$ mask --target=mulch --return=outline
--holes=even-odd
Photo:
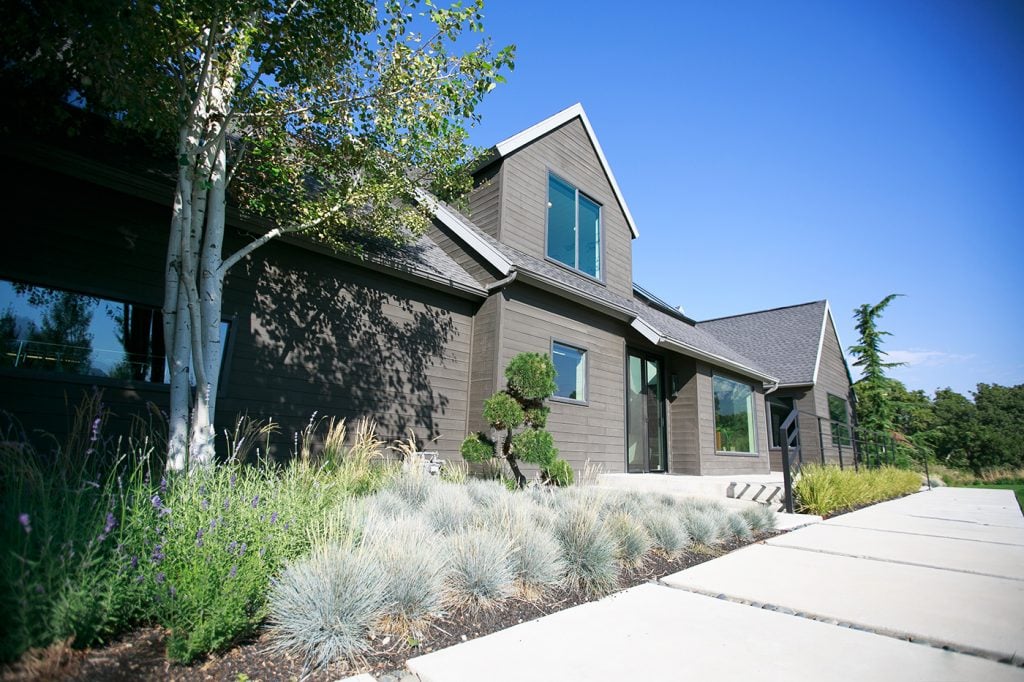
[[[267,654],[268,636],[263,633],[226,651],[188,665],[170,663],[165,656],[165,632],[158,628],[143,628],[124,635],[101,647],[77,651],[61,644],[42,652],[29,652],[15,667],[0,671],[1,680],[98,680],[114,682],[135,682],[141,680],[169,680],[175,682],[194,682],[212,680],[230,680],[239,682],[308,680],[312,682],[329,682],[362,672],[378,675],[403,669],[406,660],[591,601],[593,597],[576,590],[556,589],[537,602],[514,597],[489,610],[454,609],[428,623],[410,636],[377,636],[369,653],[355,666],[340,662],[314,672],[305,671],[301,659],[277,653]],[[761,533],[748,541],[734,541],[712,548],[694,548],[674,559],[652,556],[642,568],[624,572],[620,578],[620,588],[624,589],[646,583],[710,560],[747,545],[761,542],[781,532]]]

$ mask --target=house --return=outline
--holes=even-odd
[[[851,441],[855,401],[850,373],[835,326],[828,301],[823,300],[808,303],[703,321],[697,325],[757,361],[778,377],[779,385],[766,396],[769,424],[769,439],[772,470],[782,470],[780,426],[793,409],[799,410],[800,454],[804,462],[836,463],[853,461],[853,445]]]
[[[818,371],[807,385],[761,346],[792,330],[765,322],[749,335],[730,333],[723,321],[696,322],[633,282],[632,241],[640,235],[584,110],[577,104],[495,145],[478,169],[465,213],[423,194],[436,219],[416,243],[362,260],[343,257],[298,239],[282,239],[262,247],[229,274],[224,293],[224,357],[216,417],[220,429],[229,428],[238,413],[273,418],[288,431],[277,449],[281,455],[312,413],[377,419],[382,437],[401,438],[409,428],[446,458],[455,458],[465,434],[484,428],[482,401],[502,386],[504,366],[522,351],[550,353],[558,374],[548,425],[562,456],[578,469],[588,460],[610,471],[692,474],[767,474],[771,466],[770,409],[777,394],[816,411]],[[7,185],[9,196],[34,209],[5,218],[8,247],[0,251],[0,309],[10,305],[1,374],[0,405],[29,424],[61,432],[66,403],[95,385],[121,419],[167,402],[158,320],[171,184],[149,164],[113,159],[86,149],[13,140],[3,151],[24,170]],[[26,284],[88,317],[77,357],[68,344],[25,334],[28,316],[40,327],[48,309],[27,302]],[[254,227],[238,216],[229,216],[229,242],[240,245]]]

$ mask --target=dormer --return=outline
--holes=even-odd
[[[470,196],[469,209],[474,223],[503,244],[563,268],[566,272],[606,287],[612,292],[627,298],[632,296],[631,245],[638,233],[631,215],[586,114],[579,103],[574,105],[495,145],[485,163],[475,174],[475,188]]]

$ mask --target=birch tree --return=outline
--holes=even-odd
[[[4,69],[64,84],[53,89],[73,104],[107,116],[116,124],[150,134],[177,163],[164,280],[163,320],[170,375],[169,469],[179,470],[213,462],[223,288],[227,273],[261,246],[287,233],[299,233],[344,252],[360,254],[373,242],[401,243],[425,229],[428,211],[415,200],[420,189],[447,200],[469,189],[467,128],[479,121],[478,105],[513,66],[514,46],[494,49],[482,33],[482,0],[443,8],[421,0],[203,0],[150,3],[127,0],[4,0],[5,16],[18,17],[3,40]],[[237,208],[250,224],[262,225],[241,249],[224,251],[228,207]]]

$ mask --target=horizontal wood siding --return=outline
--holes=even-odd
[[[455,261],[478,282],[485,285],[494,282],[497,278],[495,272],[476,257],[472,253],[464,244],[447,229],[433,222],[428,230],[428,236],[451,258]]]
[[[725,475],[766,474],[770,472],[768,449],[765,432],[756,425],[765,423],[763,390],[759,383],[721,371],[703,362],[697,362],[697,382],[698,386],[701,469],[701,475]],[[757,455],[739,454],[720,454],[715,451],[715,435],[713,377],[716,372],[734,379],[749,383],[754,387],[755,425],[755,433],[758,451]]]
[[[472,356],[469,389],[468,425],[470,432],[487,432],[489,427],[482,416],[483,402],[497,390],[497,378],[499,371],[495,366],[498,360],[500,307],[502,302],[500,293],[491,296],[481,304],[473,320],[473,335]]]
[[[674,374],[678,377],[679,391],[673,396],[669,385],[669,420],[670,424],[669,443],[669,470],[671,474],[694,475],[701,475],[701,459],[699,455],[699,436],[698,383],[695,359],[675,355],[670,362],[669,378]]]
[[[502,163],[498,161],[477,173],[474,179],[474,187],[469,196],[469,217],[478,228],[498,240],[501,216],[501,196]]]
[[[822,426],[824,430],[825,454],[826,462],[839,464],[840,448],[838,443],[833,441],[829,424],[830,414],[828,403],[828,393],[845,400],[847,404],[847,422],[853,425],[851,388],[837,334],[830,315],[827,319],[816,383],[814,389],[815,413],[823,417]],[[844,464],[853,464],[853,446],[842,445],[842,456]]]
[[[586,462],[600,463],[607,472],[624,472],[625,425],[624,420],[624,326],[552,295],[523,285],[515,285],[506,290],[502,313],[503,342],[499,365],[503,369],[512,357],[521,352],[549,353],[552,338],[587,350],[588,369],[587,405],[583,405],[552,401],[548,426],[562,457],[571,463],[574,469],[581,470]]]
[[[353,419],[364,416],[377,419],[381,438],[402,438],[411,427],[423,441],[438,437],[436,448],[454,454],[465,432],[472,313],[478,304],[284,243],[270,243],[231,271],[226,283],[223,312],[231,324],[216,418],[218,432],[232,424],[240,411],[259,418],[272,418],[283,427],[277,454],[287,453],[294,431],[303,427],[313,412]],[[10,193],[35,208],[28,218],[9,214],[4,229],[10,240],[0,254],[0,277],[62,288],[159,307],[162,301],[162,276],[170,207],[150,203],[53,173],[25,168]],[[62,432],[66,421],[65,393],[71,401],[94,384],[104,390],[104,401],[121,416],[122,426],[130,413],[144,411],[149,400],[166,410],[168,387],[93,377],[65,377],[9,369],[2,372],[0,406],[23,418],[26,427]],[[236,247],[251,238],[233,232],[228,244]]]
[[[501,195],[502,213],[499,239],[503,242],[537,258],[546,258],[545,230],[547,217],[548,171],[555,173],[601,204],[604,257],[604,278],[609,290],[627,298],[632,298],[632,237],[624,216],[582,123],[577,118],[507,157],[502,164]]]

